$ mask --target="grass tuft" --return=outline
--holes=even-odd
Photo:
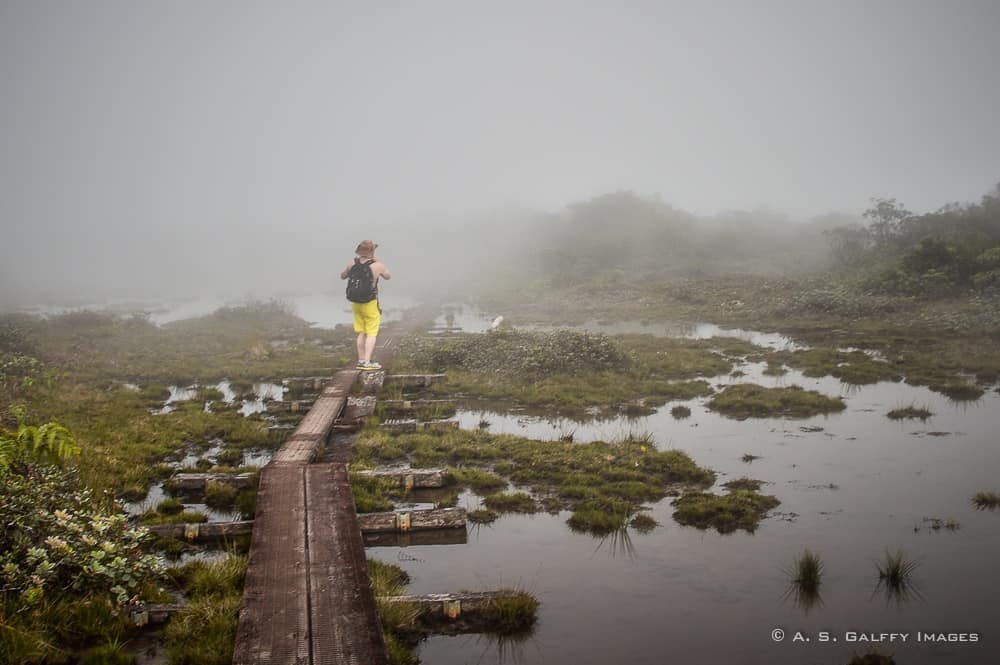
[[[983,491],[975,494],[971,500],[974,506],[980,510],[996,510],[1000,505],[1000,493]]]

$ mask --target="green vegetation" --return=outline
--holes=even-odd
[[[538,600],[531,594],[526,591],[518,589],[500,589],[500,596],[490,601],[483,612],[483,622],[490,627],[491,632],[502,635],[516,633],[529,629],[535,622],[537,618]]]
[[[398,494],[398,485],[390,479],[380,478],[351,474],[351,487],[357,513],[383,512],[392,510],[394,505],[390,497]]]
[[[172,498],[167,498],[158,503],[155,509],[155,513],[162,515],[171,515],[179,513],[184,510],[184,503],[179,499],[170,497]]]
[[[920,563],[905,556],[901,549],[894,553],[887,551],[883,560],[875,562],[879,575],[879,585],[885,588],[890,598],[902,598],[913,589],[913,573]]]
[[[506,492],[500,493],[489,494],[482,499],[487,508],[498,513],[532,513],[536,511],[536,503],[529,493],[522,492]]]
[[[355,464],[374,466],[376,462],[407,462],[416,467],[431,467],[461,462],[464,466],[451,468],[451,477],[461,484],[483,483],[500,488],[500,480],[528,488],[541,499],[541,507],[552,512],[562,506],[576,510],[572,523],[581,529],[598,532],[620,525],[643,503],[662,499],[674,483],[705,488],[714,481],[713,473],[698,467],[683,451],[658,451],[648,436],[629,436],[616,443],[596,442],[584,444],[538,441],[510,435],[498,435],[482,431],[453,430],[438,432],[392,433],[376,429],[362,431],[355,446]],[[483,503],[493,512],[516,510],[538,510],[540,505],[524,492],[487,495]]]
[[[640,533],[648,533],[654,530],[660,524],[652,517],[645,513],[639,513],[634,516],[629,523],[629,527],[633,528]]]
[[[621,500],[606,498],[584,500],[577,504],[575,509],[567,522],[571,529],[599,536],[604,536],[624,528],[632,518],[635,510],[632,504]]]
[[[696,527],[700,529],[714,528],[720,533],[730,533],[740,528],[753,533],[768,511],[781,504],[775,497],[748,490],[734,490],[724,495],[718,495],[702,492],[688,492],[673,501],[675,508],[674,519],[682,524]]]
[[[670,413],[676,419],[683,419],[689,417],[691,414],[691,410],[689,407],[682,405],[673,406]]]
[[[795,560],[790,568],[785,571],[790,580],[789,594],[794,595],[796,605],[808,612],[812,607],[821,602],[819,591],[824,571],[824,566],[819,556],[813,553],[809,549],[805,549]]]
[[[709,408],[730,417],[738,418],[783,416],[792,417],[806,417],[843,410],[846,406],[840,398],[832,398],[815,391],[807,391],[797,385],[784,388],[767,388],[754,384],[737,384],[728,386],[710,400],[708,404]]]
[[[430,393],[461,394],[500,400],[514,400],[523,404],[577,414],[587,407],[600,407],[609,412],[621,410],[642,414],[671,399],[687,399],[711,394],[711,387],[704,380],[690,380],[703,374],[712,375],[731,365],[701,340],[688,340],[685,347],[672,340],[642,336],[628,337],[620,344],[603,335],[562,330],[548,333],[519,331],[507,328],[480,334],[466,334],[445,338],[430,336],[409,338],[403,342],[397,364],[404,371],[448,372],[448,382],[430,386]]]
[[[888,362],[877,360],[860,350],[846,351],[827,348],[816,348],[807,350],[778,352],[768,359],[769,367],[772,363],[783,364],[802,371],[805,376],[814,377],[833,376],[849,384],[858,385],[875,383],[881,381],[898,381],[901,377],[897,369]]]
[[[170,663],[188,665],[224,665],[232,662],[237,626],[237,612],[240,604],[247,561],[246,557],[230,554],[226,559],[214,562],[194,562],[169,572],[186,593],[189,602],[172,617],[164,632]]]
[[[473,524],[491,524],[499,518],[499,513],[493,510],[487,509],[475,509],[477,510],[468,511],[466,517],[467,517],[467,521]]]
[[[977,509],[985,509],[994,510],[1000,507],[1000,494],[993,492],[978,492],[973,496],[971,501],[975,505]]]
[[[191,510],[184,510],[180,512],[161,513],[158,506],[157,509],[152,511],[148,511],[141,516],[140,523],[144,525],[180,524],[197,523],[204,523],[208,521],[207,515],[199,511]]]
[[[918,407],[914,405],[905,407],[901,407],[891,410],[887,413],[887,417],[894,420],[913,419],[918,419],[924,422],[934,414],[924,407]]]
[[[206,483],[205,492],[205,504],[210,507],[216,509],[231,509],[234,507],[240,491],[232,485],[224,482],[214,481],[210,481]]]
[[[489,471],[472,467],[448,467],[448,474],[449,480],[463,487],[467,487],[477,493],[486,493],[507,487],[507,481],[498,475]]]
[[[744,477],[723,483],[723,487],[729,490],[747,490],[757,492],[763,484],[763,481]]]

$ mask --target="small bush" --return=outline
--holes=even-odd
[[[483,500],[486,507],[495,511],[502,513],[531,513],[536,511],[536,505],[534,499],[528,494],[524,492],[510,492],[508,493],[497,493],[486,496]]]

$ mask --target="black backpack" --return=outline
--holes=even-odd
[[[360,259],[356,258],[348,274],[346,290],[346,296],[349,301],[357,303],[366,303],[377,298],[377,288],[371,266],[376,260],[372,259],[362,263]]]

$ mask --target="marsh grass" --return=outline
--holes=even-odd
[[[842,399],[829,397],[816,391],[808,391],[798,386],[778,388],[768,388],[754,384],[738,384],[725,387],[708,402],[708,407],[726,416],[737,418],[782,416],[799,418],[841,411],[847,407]]]
[[[224,665],[232,661],[237,625],[237,612],[240,604],[248,557],[231,553],[224,559],[209,562],[195,561],[180,567],[168,569],[168,573],[189,598],[187,604],[171,618],[164,632],[168,656],[171,663],[183,663],[193,665]]]
[[[390,497],[398,493],[398,488],[395,482],[389,479],[385,479],[351,474],[351,488],[355,504],[356,512],[361,513],[382,512],[392,510],[394,505]]]
[[[893,553],[887,550],[882,560],[876,560],[875,564],[879,577],[878,583],[873,594],[877,594],[880,590],[885,592],[887,603],[894,603],[900,605],[914,598],[922,597],[914,582],[913,573],[919,565],[918,561],[908,558],[901,549]]]
[[[624,528],[635,513],[635,507],[628,502],[607,498],[585,500],[577,504],[567,523],[572,530],[599,536],[605,536],[617,530]]]
[[[670,412],[673,418],[680,420],[689,417],[692,413],[690,408],[684,405],[678,405],[673,407],[672,407]]]
[[[979,510],[996,510],[1000,505],[1000,494],[993,492],[982,491],[976,493],[971,500],[972,504]]]
[[[72,663],[76,660],[75,654],[92,649],[99,653],[102,647],[114,647],[120,645],[130,626],[125,615],[110,598],[93,595],[84,596],[54,595],[41,598],[27,611],[22,598],[16,594],[3,594],[0,615],[0,662],[23,665]]]
[[[730,490],[742,490],[759,491],[764,482],[762,481],[745,477],[744,477],[723,483],[723,487]]]
[[[490,601],[483,612],[483,621],[488,626],[491,633],[503,635],[519,633],[531,628],[537,620],[537,613],[539,602],[535,596],[523,589],[506,588],[500,590],[502,595]]]
[[[227,483],[215,481],[210,481],[206,483],[204,495],[205,504],[210,507],[216,509],[233,509],[239,495],[239,489]]]
[[[645,512],[634,515],[628,524],[629,527],[640,533],[646,534],[652,532],[659,524],[659,522]]]
[[[507,487],[507,481],[493,472],[473,467],[459,467],[449,467],[447,471],[449,479],[460,486],[465,487],[477,493],[486,493]]]
[[[911,419],[917,419],[925,421],[934,415],[930,410],[925,407],[919,407],[912,404],[905,407],[899,407],[889,411],[886,415],[890,419],[896,420]]]
[[[469,522],[476,525],[490,524],[496,521],[500,515],[497,511],[489,509],[475,509],[467,512],[466,517]]]
[[[537,511],[538,507],[533,497],[529,494],[525,492],[504,492],[486,495],[483,499],[483,503],[489,509],[501,513],[532,513]]]
[[[719,495],[702,492],[687,492],[672,502],[676,509],[673,515],[675,520],[684,525],[694,526],[700,529],[714,528],[721,533],[729,533],[741,529],[752,533],[770,510],[780,505],[780,501],[772,495],[763,495],[751,490],[734,490],[724,495]]]
[[[384,562],[376,558],[368,558],[368,571],[373,593],[376,599],[376,607],[383,630],[383,635],[391,662],[395,664],[413,663],[418,662],[413,650],[419,622],[423,612],[419,605],[409,603],[387,602],[386,598],[402,595],[405,587],[410,581],[410,576],[398,566]]]
[[[533,440],[515,436],[477,431],[452,430],[445,432],[390,433],[379,431],[362,432],[355,446],[355,464],[372,464],[373,457],[383,459],[389,449],[399,456],[385,461],[404,462],[424,468],[460,462],[463,466],[451,466],[450,472],[457,483],[481,494],[503,487],[510,481],[546,498],[545,509],[553,513],[564,507],[574,509],[587,502],[576,521],[580,529],[593,522],[600,533],[615,527],[623,520],[616,507],[623,504],[636,506],[663,498],[671,484],[684,483],[693,487],[707,487],[714,479],[714,473],[696,466],[685,453],[675,450],[658,450],[649,434],[632,432],[615,443],[595,442],[582,444]],[[486,507],[502,513],[506,511],[490,499],[485,502]]]
[[[820,557],[806,548],[800,555],[796,557],[791,566],[784,571],[790,582],[786,597],[793,597],[795,606],[802,608],[807,614],[814,606],[823,604],[819,592],[824,572],[824,565]]]
[[[144,513],[140,518],[139,523],[145,525],[181,524],[196,523],[204,523],[208,521],[208,516],[200,511],[188,510],[166,514],[162,514],[155,510]]]

